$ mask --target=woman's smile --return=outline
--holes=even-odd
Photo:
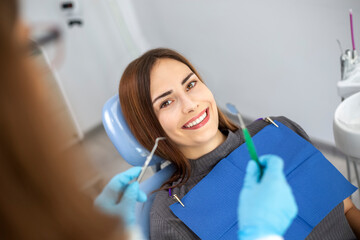
[[[194,130],[200,128],[205,125],[208,121],[210,117],[209,110],[209,108],[207,108],[204,110],[195,117],[194,117],[187,122],[182,128],[188,130]]]

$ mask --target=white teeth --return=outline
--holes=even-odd
[[[190,123],[185,126],[186,128],[190,128],[198,124],[203,121],[206,117],[207,115],[206,111],[205,110],[204,114],[203,114],[197,119]]]

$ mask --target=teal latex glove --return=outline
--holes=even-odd
[[[145,202],[147,198],[146,194],[139,189],[139,183],[135,182],[128,184],[131,180],[136,178],[140,173],[142,167],[134,167],[113,177],[110,181],[105,187],[99,196],[95,199],[95,205],[108,214],[115,215],[121,218],[125,223],[127,227],[132,227],[136,222],[135,214],[135,210],[136,202]],[[119,196],[123,191],[124,193],[120,201],[121,202],[117,203]]]
[[[243,188],[240,193],[238,213],[239,225],[239,230],[238,235],[240,240],[247,240],[274,235],[283,236],[297,214],[298,209],[290,187],[286,180],[283,171],[283,161],[280,157],[273,155],[264,155],[259,158],[260,162],[264,167],[264,174],[260,181],[258,181],[259,173],[258,167],[254,161],[249,161],[246,172]]]

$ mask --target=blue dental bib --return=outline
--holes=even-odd
[[[281,123],[277,121],[279,128],[271,124],[265,127],[252,138],[260,156],[266,154],[275,154],[284,159],[284,172],[295,196],[299,211],[297,216],[285,234],[284,239],[304,239],[321,220],[336,206],[356,190],[354,186],[346,180],[343,176],[314,146]],[[202,239],[237,239],[238,225],[237,211],[239,194],[242,188],[246,167],[250,157],[246,144],[242,144],[230,154],[219,162],[208,175],[204,178],[180,200],[185,204],[185,209],[178,202],[170,206],[173,213],[196,234]]]

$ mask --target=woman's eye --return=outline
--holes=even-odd
[[[164,102],[160,105],[160,109],[166,107],[172,103],[170,102],[172,101],[168,100]]]
[[[194,81],[190,82],[187,86],[186,89],[188,92],[191,88],[195,87],[196,83],[196,81]]]

